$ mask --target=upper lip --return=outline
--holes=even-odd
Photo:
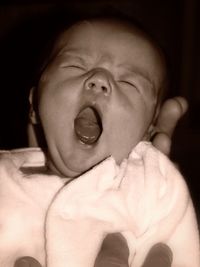
[[[99,104],[95,102],[87,102],[83,104],[79,110],[76,116],[83,110],[88,107],[92,108],[97,114],[97,115],[99,118],[101,122],[102,125],[103,119],[103,113],[101,108]]]

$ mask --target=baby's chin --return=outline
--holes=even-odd
[[[47,163],[50,172],[64,178],[74,178],[79,176],[86,172],[110,156],[107,145],[101,140],[98,144],[95,145],[93,144],[89,146],[82,143],[78,140],[74,140],[70,143],[71,145],[69,147],[61,150],[56,151],[50,151]],[[67,153],[64,152],[67,151]]]
[[[49,172],[55,175],[57,175],[61,177],[62,178],[75,178],[79,176],[85,172],[86,172],[86,170],[82,171],[74,170],[71,169],[66,166],[64,167],[66,168],[62,168],[62,170],[58,167],[50,160],[49,160],[47,165]]]
[[[65,166],[62,170],[58,167],[54,165],[52,161],[49,161],[48,164],[48,168],[50,172],[51,173],[60,176],[62,178],[76,178],[80,176],[88,171],[101,162],[103,161],[101,160],[95,164],[88,164],[88,166],[84,166],[83,168],[71,168],[67,166]]]
[[[63,178],[77,178],[105,160],[107,158],[111,156],[113,157],[117,165],[120,165],[123,160],[129,156],[129,152],[122,155],[118,149],[118,154],[112,153],[109,150],[107,143],[101,140],[97,145],[91,145],[89,148],[85,149],[84,144],[72,146],[72,154],[69,153],[67,157],[63,154],[58,153],[62,157],[56,157],[49,158],[48,163],[48,167],[51,173],[55,174]]]
[[[54,145],[52,149],[49,146],[49,153],[48,166],[51,171],[52,172],[62,177],[67,178],[74,178],[79,176],[86,172],[103,161],[108,157],[112,156],[118,165],[128,156],[131,151],[130,147],[124,143],[123,147],[116,143],[112,142],[112,138],[103,131],[101,135],[97,141],[93,143],[84,143],[82,139],[80,140],[77,136],[73,134],[68,137],[68,142],[60,142],[59,145],[55,142],[58,145]]]

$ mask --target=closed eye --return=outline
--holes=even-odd
[[[134,88],[138,91],[139,91],[136,85],[132,82],[125,80],[121,80],[123,81],[118,81],[126,85],[130,86]]]
[[[62,68],[70,68],[82,70],[86,70],[85,69],[83,66],[77,65],[62,65]]]

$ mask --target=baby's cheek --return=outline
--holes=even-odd
[[[134,147],[142,140],[143,140],[145,134],[147,130],[147,126],[142,123],[138,121],[138,124],[136,120],[131,123],[131,119],[128,124],[124,123],[125,124],[122,123],[119,128],[118,126],[115,130],[111,131],[110,138],[108,143],[108,147],[110,148],[111,153],[114,157],[118,164],[120,164],[123,159],[128,157],[129,154]]]

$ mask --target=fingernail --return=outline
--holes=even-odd
[[[21,258],[19,259],[15,262],[15,263],[14,267],[31,267],[28,260],[25,258]]]
[[[116,234],[108,234],[104,240],[101,248],[98,254],[95,262],[94,267],[103,267],[107,266],[112,267],[126,267],[130,266],[128,264],[129,250],[126,239],[119,233],[114,233]]]
[[[162,243],[158,243],[151,248],[146,258],[142,267],[153,267],[158,266],[167,267],[171,267],[172,262],[173,258],[173,254],[171,250],[166,244]]]
[[[17,259],[14,265],[14,267],[41,267],[40,263],[35,259],[34,258],[29,256],[24,256],[26,257],[22,257],[18,259]]]
[[[162,256],[164,260],[165,259],[166,262],[170,262],[168,263],[171,264],[173,259],[173,255],[171,249],[166,244],[162,243],[157,243],[159,244],[156,244],[153,248],[158,255],[159,252]]]

